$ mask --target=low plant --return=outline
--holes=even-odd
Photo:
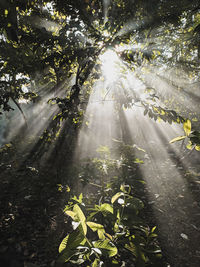
[[[111,196],[102,197],[97,204],[91,205],[87,203],[87,198],[84,199],[82,194],[78,197],[75,196],[70,199],[64,210],[65,214],[71,218],[72,230],[62,241],[59,247],[59,254],[58,262],[63,263],[69,266],[78,266],[76,265],[97,267],[98,266],[135,266],[139,267],[148,266],[162,266],[157,264],[162,256],[157,240],[157,235],[155,232],[156,226],[151,229],[140,219],[139,214],[144,205],[142,201],[131,194],[131,187],[128,185],[121,185],[119,192]]]

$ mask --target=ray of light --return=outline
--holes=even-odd
[[[36,146],[45,130],[49,127],[52,122],[54,116],[58,113],[59,109],[57,105],[53,105],[48,104],[48,100],[55,97],[55,92],[56,90],[56,96],[63,97],[66,95],[66,89],[75,82],[73,77],[72,79],[65,82],[63,82],[62,86],[54,88],[55,90],[53,90],[50,88],[43,93],[38,89],[39,95],[42,94],[42,99],[39,99],[37,103],[32,104],[31,102],[27,103],[22,103],[20,104],[26,118],[26,126],[24,119],[19,112],[14,106],[15,110],[7,114],[7,118],[5,118],[5,122],[9,120],[9,123],[6,123],[5,128],[6,136],[4,133],[4,143],[14,142],[20,149],[20,151],[24,151],[24,154],[32,153],[33,148]],[[51,152],[50,150],[45,152],[47,158]]]
[[[119,75],[119,66],[120,60],[115,51],[111,49],[107,49],[101,56],[100,54],[100,59],[102,63],[102,74],[105,78],[105,82],[106,86],[109,85],[117,80]]]
[[[112,98],[112,91],[107,92],[107,100],[104,99],[105,93],[103,89],[103,83],[99,81],[94,88],[93,94],[91,96],[88,104],[82,129],[79,134],[78,145],[79,146],[78,153],[81,158],[94,156],[98,147],[102,145],[105,146],[110,146],[113,138],[117,132],[115,120],[114,109],[114,102]]]
[[[109,0],[103,0],[103,11],[104,19],[104,23],[106,23],[108,19],[108,9],[110,5],[111,1]]]
[[[189,77],[185,77],[183,81],[174,74],[175,78],[177,79],[173,82],[167,78],[165,78],[166,76],[166,71],[160,71],[155,67],[151,67],[150,69],[149,67],[149,72],[144,74],[143,77],[144,80],[146,85],[151,88],[154,88],[156,93],[162,100],[166,105],[170,104],[172,102],[176,105],[175,107],[180,114],[186,112],[189,114],[190,112],[194,113],[198,112],[199,100],[198,94],[199,88],[199,84],[197,83],[192,86],[188,86],[191,84]]]
[[[176,144],[170,145],[169,141],[173,136],[182,134],[179,125],[169,125],[166,123],[157,123],[147,117],[144,117],[140,109],[136,107],[134,110],[126,110],[125,113],[131,134],[138,146],[145,149],[144,164],[140,165],[140,168],[142,175],[146,182],[149,201],[149,204],[153,205],[153,208],[156,219],[160,229],[160,235],[166,238],[166,234],[171,249],[170,253],[172,258],[177,256],[177,249],[187,251],[187,246],[183,245],[183,237],[186,237],[191,246],[193,241],[189,239],[191,225],[197,226],[193,215],[196,211],[196,202],[192,192],[189,187],[184,175],[187,170],[191,170],[193,167],[187,161],[183,162],[181,159],[182,155],[182,151],[181,144]],[[187,219],[187,224],[184,223]],[[138,153],[136,150],[136,156]],[[197,238],[195,242],[199,239]]]
[[[136,31],[142,27],[150,21],[151,20],[147,18],[143,18],[142,22],[141,20],[132,20],[132,19],[126,22],[124,26],[117,32],[116,36],[122,36],[134,31]]]
[[[144,164],[140,164],[139,167],[142,177],[146,181],[147,197],[149,202],[153,207],[153,211],[161,231],[161,236],[163,230],[163,238],[168,233],[168,241],[171,245],[171,253],[175,258],[176,244],[181,247],[183,236],[189,236],[189,227],[185,227],[185,218],[188,217],[188,225],[195,225],[191,214],[197,206],[193,206],[195,199],[184,177],[186,171],[191,166],[181,159],[182,155],[182,148],[180,143],[170,145],[169,141],[175,137],[183,134],[183,130],[181,125],[155,122],[147,116],[144,116],[142,108],[135,105],[131,108],[126,108],[123,104],[123,108],[120,114],[115,112],[114,101],[106,102],[102,92],[102,88],[108,87],[108,91],[107,100],[117,100],[118,103],[129,95],[139,97],[141,98],[146,88],[146,84],[137,78],[135,74],[127,70],[122,74],[114,76],[110,69],[110,65],[115,71],[117,67],[107,56],[111,52],[106,52],[102,58],[103,63],[102,70],[105,77],[105,82],[100,82],[95,85],[94,91],[90,98],[85,117],[84,124],[90,127],[80,129],[77,147],[77,153],[79,158],[96,157],[96,150],[99,145],[113,147],[113,139],[123,140],[135,149],[135,156],[144,161]],[[152,73],[148,73],[154,83],[150,85],[162,89],[164,84],[157,78],[155,82],[156,75]],[[166,91],[171,90],[171,94],[178,96],[170,87],[166,85]],[[184,213],[182,209],[185,203],[191,203],[191,207],[184,207]],[[123,69],[123,64],[119,61],[118,67]],[[112,51],[111,58],[118,60]],[[137,150],[137,147],[141,148],[146,151],[141,154],[141,150]],[[130,174],[130,178],[134,177],[134,173]],[[176,229],[175,233],[173,229]]]

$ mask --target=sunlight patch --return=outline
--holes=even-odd
[[[120,60],[115,51],[110,49],[108,49],[99,57],[102,63],[102,73],[105,79],[108,84],[112,83],[116,81],[119,75],[119,66]]]

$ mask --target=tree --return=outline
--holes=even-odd
[[[91,83],[99,78],[99,65],[97,59],[102,52],[109,48],[118,49],[118,55],[130,69],[138,73],[138,77],[149,87],[144,77],[145,72],[156,68],[175,69],[182,69],[188,73],[192,82],[198,82],[199,66],[199,28],[200,24],[199,9],[199,0],[184,0],[179,3],[173,0],[167,1],[160,0],[142,1],[127,1],[119,0],[107,1],[93,0],[63,1],[59,0],[47,1],[36,0],[32,1],[24,0],[19,2],[11,1],[2,1],[1,6],[0,30],[1,38],[0,47],[1,59],[0,106],[3,111],[8,111],[12,109],[10,100],[14,101],[24,117],[25,116],[19,102],[25,99],[29,101],[37,102],[46,95],[49,95],[49,103],[56,103],[60,111],[55,114],[48,130],[53,129],[54,135],[58,132],[62,121],[70,117],[72,121],[81,121],[82,108],[88,97],[87,92],[91,87]],[[173,107],[162,107],[156,103],[151,104],[138,98],[134,96],[124,98],[126,102],[119,104],[127,106],[139,101],[145,109],[144,113],[157,120],[159,118],[169,122],[185,122],[184,118],[176,113]],[[162,95],[150,92],[150,98],[154,101]],[[68,86],[70,79],[75,79],[74,84]],[[167,77],[161,77],[169,82],[173,82]],[[174,87],[180,87],[176,83]],[[44,90],[39,90],[42,86]]]
[[[151,253],[161,255],[155,239],[155,228],[144,227],[140,224],[134,229],[132,222],[143,204],[140,200],[127,195],[137,193],[146,195],[143,185],[142,174],[139,165],[144,162],[134,152],[147,153],[144,149],[133,143],[132,137],[125,119],[124,110],[136,106],[143,108],[144,115],[156,121],[162,120],[170,124],[174,122],[183,124],[184,135],[172,139],[170,143],[188,139],[187,148],[200,150],[200,133],[197,122],[200,116],[199,110],[200,30],[199,0],[44,0],[0,0],[0,117],[4,118],[4,114],[12,114],[12,109],[19,110],[24,125],[18,125],[18,118],[14,124],[19,130],[9,144],[5,144],[0,150],[4,162],[0,167],[10,171],[4,173],[2,192],[3,204],[8,209],[4,211],[3,217],[7,233],[10,229],[8,224],[16,225],[15,214],[22,224],[20,212],[26,201],[31,208],[26,217],[34,218],[32,228],[28,227],[28,241],[39,234],[34,231],[36,220],[40,228],[47,223],[34,219],[36,215],[47,220],[54,219],[48,212],[50,208],[59,210],[50,199],[58,197],[55,193],[55,184],[59,184],[60,191],[69,193],[72,184],[78,182],[86,183],[91,180],[94,186],[101,189],[94,198],[97,204],[92,212],[96,212],[100,219],[98,225],[94,214],[92,221],[79,211],[83,196],[69,198],[69,205],[66,214],[70,215],[75,224],[80,223],[78,228],[67,236],[62,242],[60,252],[72,253],[76,249],[82,258],[97,255],[94,266],[100,264],[99,252],[106,252],[109,256],[107,263],[111,264],[113,253],[121,264],[128,263],[142,266],[151,261]],[[80,164],[76,170],[71,166],[80,126],[88,127],[82,123],[91,93],[95,88],[95,83],[102,79],[100,56],[110,50],[116,54],[123,66],[118,74],[118,82],[113,85],[114,98],[121,138],[114,140],[117,157],[110,157],[110,150],[104,145],[98,151],[104,155]],[[115,242],[116,246],[112,247],[112,242],[96,242],[96,246],[89,245],[89,252],[86,246],[82,254],[79,244],[87,238],[86,232],[82,235],[81,223],[89,231],[104,233],[104,226],[109,238]],[[136,76],[145,86],[145,97],[140,96],[131,86],[130,90],[124,90],[121,80],[125,71]],[[22,205],[12,204],[13,196],[22,198]],[[17,231],[10,231],[8,240],[10,244],[10,232],[20,235],[24,225]],[[164,84],[170,85],[173,94],[164,89]],[[105,213],[114,208],[108,216],[102,217],[100,212]],[[21,245],[14,241],[14,246],[21,251]],[[47,160],[42,170],[42,156]],[[15,187],[20,190],[20,194],[13,194]],[[125,195],[128,200],[126,209],[124,209]],[[3,192],[8,186],[11,198],[7,195],[7,191]],[[104,186],[108,179],[110,184],[105,190]],[[16,147],[19,148],[16,158],[14,153]],[[187,239],[187,235],[182,232],[181,237]],[[101,185],[96,183],[95,178],[99,179]],[[50,245],[59,243],[51,240]],[[108,95],[111,89],[105,88]],[[192,100],[189,106],[186,100]],[[59,199],[55,199],[60,208]],[[38,208],[33,210],[35,202]],[[114,198],[109,194],[115,192]],[[169,165],[165,164],[161,171]],[[123,196],[120,201],[114,201]],[[112,204],[107,204],[110,198]],[[30,139],[23,139],[29,135]],[[88,204],[91,209],[90,198]],[[44,243],[39,241],[39,246]],[[12,183],[6,183],[10,179]],[[155,266],[152,260],[151,266]]]

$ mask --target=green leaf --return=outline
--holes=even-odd
[[[81,204],[83,199],[83,195],[82,192],[79,196],[79,198],[78,198],[75,196],[71,199]]]
[[[99,248],[102,252],[102,254],[106,256],[111,257],[115,256],[118,252],[117,247],[108,240],[104,239],[106,240],[99,240],[95,242],[94,241],[94,246],[95,248]]]
[[[137,257],[137,249],[135,244],[131,242],[129,243],[131,244],[125,244],[125,248],[129,250],[129,252],[130,250],[132,254],[136,257]]]
[[[8,14],[8,10],[6,8],[4,11],[5,16],[6,18]]]
[[[113,259],[112,262],[113,265],[115,265],[119,266],[119,262],[115,259]]]
[[[60,261],[58,262],[66,262],[75,254],[76,250],[77,247],[86,243],[86,240],[82,226],[83,225],[79,225],[79,227],[74,231],[65,237],[62,241],[59,247],[59,253],[61,253],[61,254],[58,260]]]
[[[81,222],[81,226],[82,226],[84,234],[86,235],[87,231],[87,227],[85,222],[86,220],[86,218],[80,207],[79,207],[76,203],[73,208],[73,211],[76,215],[75,221]]]
[[[103,225],[92,222],[87,222],[87,225],[95,232],[96,230],[99,238],[100,239],[105,239],[105,234],[104,236],[105,230]]]
[[[101,230],[97,230],[97,232],[99,239],[105,239],[105,230],[103,229],[99,229]]]
[[[85,216],[80,207],[76,204],[75,204],[73,208],[73,211],[76,215],[79,221],[84,222],[86,220]]]
[[[69,236],[68,234],[62,241],[59,247],[59,253],[61,253],[66,247]]]
[[[76,251],[75,250],[71,250],[67,248],[66,247],[58,258],[58,262],[62,262],[61,263],[69,261],[72,256],[75,255]]]
[[[191,122],[188,118],[184,123],[183,126],[186,136],[189,136],[191,132]]]
[[[106,203],[102,204],[100,207],[100,211],[103,213],[107,213],[108,212],[113,214],[113,208],[110,204]]]
[[[80,245],[84,245],[86,241],[83,230],[80,224],[79,227],[74,231],[65,237],[62,241],[59,247],[59,252],[62,252],[64,248],[73,249]]]
[[[195,150],[200,151],[200,145],[196,145],[195,148]]]
[[[100,260],[96,258],[92,264],[92,267],[98,267],[100,262]]]
[[[76,220],[76,213],[72,211],[68,210],[66,210],[65,213],[66,214],[72,218],[74,220]]]
[[[186,138],[186,136],[179,136],[173,139],[169,142],[170,144],[176,142],[176,141],[180,141]]]
[[[128,185],[122,184],[120,187],[120,189],[123,193],[128,194],[130,194],[131,190],[131,189],[130,185]]]
[[[91,231],[95,231],[93,232],[100,230],[104,230],[104,226],[103,225],[92,222],[87,222],[87,225],[93,230]]]
[[[5,147],[9,148],[12,147],[12,144],[10,143],[6,144],[5,143]]]
[[[144,208],[144,204],[143,203],[140,199],[134,197],[130,199],[129,202],[132,208],[136,210],[137,211],[138,211]]]
[[[117,193],[112,197],[111,201],[112,205],[120,196],[124,196],[124,193],[123,192],[119,192]]]
[[[138,159],[140,158],[136,158],[134,161],[134,163],[139,164],[143,164],[144,162],[145,161]]]
[[[136,258],[136,266],[144,267],[145,265],[146,259],[144,254],[141,249],[140,245],[136,243],[135,245],[133,242],[128,243],[130,244],[125,244],[125,248],[129,250]]]
[[[194,146],[190,140],[187,145],[186,144],[187,149],[192,150]]]

